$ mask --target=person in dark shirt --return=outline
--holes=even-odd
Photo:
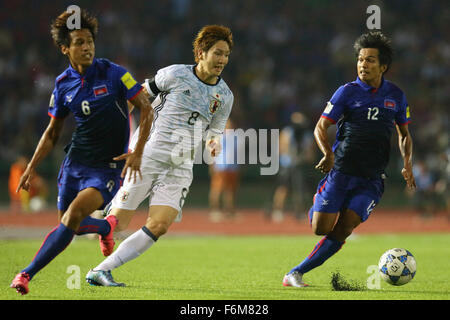
[[[82,9],[80,16],[81,29],[69,29],[68,23],[71,13],[63,12],[51,25],[51,32],[55,43],[69,60],[70,66],[55,80],[55,89],[52,94],[48,113],[51,118],[48,126],[41,138],[32,158],[19,181],[17,192],[21,189],[28,190],[37,165],[55,146],[64,124],[64,120],[69,113],[73,113],[76,123],[76,128],[70,144],[65,148],[67,154],[62,164],[58,177],[58,212],[61,223],[47,235],[42,245],[30,265],[17,274],[10,286],[23,295],[29,292],[28,283],[34,276],[69,245],[75,234],[98,233],[101,239],[101,245],[106,243],[113,247],[113,231],[117,222],[113,216],[107,219],[94,219],[88,215],[109,203],[119,188],[123,177],[128,171],[134,179],[140,174],[140,167],[144,146],[149,134],[153,116],[150,102],[143,89],[124,68],[104,59],[94,59],[95,49],[94,42],[98,27],[97,19]],[[140,136],[133,152],[128,153],[129,131],[129,117],[127,99],[140,110]]]
[[[395,126],[399,137],[399,148],[404,161],[403,176],[409,188],[415,188],[415,182],[412,170],[412,140],[408,128],[410,120],[410,110],[404,94],[398,87],[384,78],[392,60],[392,49],[389,39],[380,32],[374,31],[362,35],[356,41],[354,46],[357,59],[357,79],[340,87],[328,102],[322,115],[315,127],[314,134],[317,144],[324,155],[315,168],[327,174],[319,184],[314,198],[313,205],[308,214],[311,226],[316,235],[325,235],[306,259],[288,273],[283,280],[283,286],[304,287],[308,285],[303,282],[303,274],[319,266],[340,249],[347,238],[360,223],[366,221],[380,200],[384,190],[385,169],[389,161],[390,137]],[[336,138],[332,148],[328,140],[327,130],[332,124],[337,124]]]

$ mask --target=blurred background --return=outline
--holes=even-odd
[[[425,217],[449,208],[450,150],[449,146],[450,64],[450,7],[447,0],[421,1],[336,1],[329,0],[307,1],[230,0],[224,1],[197,0],[117,1],[106,0],[86,1],[17,1],[0,1],[0,179],[0,206],[7,210],[32,211],[41,209],[44,202],[28,203],[31,208],[12,203],[8,184],[19,176],[27,157],[31,156],[49,120],[47,109],[55,78],[68,67],[68,62],[52,42],[49,30],[50,22],[72,3],[87,9],[99,18],[99,32],[96,42],[96,56],[107,58],[126,67],[138,81],[153,76],[159,68],[178,63],[193,64],[192,41],[200,28],[207,24],[222,24],[232,29],[235,45],[229,63],[222,76],[236,96],[232,116],[234,128],[279,129],[289,137],[296,137],[297,154],[280,158],[282,169],[293,165],[297,168],[287,177],[296,177],[293,182],[279,176],[260,176],[260,165],[241,165],[235,187],[234,209],[229,212],[238,212],[240,208],[260,208],[274,219],[283,219],[276,212],[292,212],[300,219],[309,206],[321,175],[313,169],[321,155],[313,140],[312,131],[328,100],[339,86],[356,79],[356,62],[352,44],[360,34],[366,32],[367,7],[373,3],[381,7],[381,30],[392,39],[395,55],[393,64],[386,77],[398,85],[405,93],[411,109],[412,122],[409,127],[414,141],[415,172],[418,188],[414,196],[406,191],[401,175],[402,161],[398,148],[396,132],[392,138],[392,149],[385,194],[379,206],[387,208],[408,208],[419,212]],[[74,128],[73,118],[68,118],[57,148],[40,164],[34,193],[24,197],[42,196],[48,209],[56,208],[56,179],[64,153],[63,148],[69,141]],[[211,167],[197,164],[194,169],[195,178],[184,208],[209,208],[211,199],[210,190]]]

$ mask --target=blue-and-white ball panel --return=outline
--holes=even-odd
[[[406,284],[414,278],[416,271],[416,262],[413,255],[409,251],[405,249],[399,248],[392,248],[394,249],[387,250],[381,257],[379,261],[379,271],[382,279],[388,283],[397,286]]]

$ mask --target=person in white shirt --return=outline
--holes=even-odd
[[[208,25],[201,29],[193,43],[195,65],[173,65],[160,69],[153,78],[145,80],[143,85],[153,102],[154,118],[149,138],[143,152],[140,175],[127,175],[122,186],[113,199],[109,215],[117,217],[116,232],[125,229],[141,202],[149,197],[149,209],[147,221],[144,226],[122,242],[114,253],[105,250],[108,246],[102,246],[103,254],[108,257],[96,267],[88,272],[86,279],[91,285],[108,286],[124,286],[124,284],[115,282],[110,274],[112,270],[139,256],[152,246],[158,238],[165,234],[173,222],[181,219],[181,211],[193,178],[193,166],[196,153],[201,149],[202,138],[206,140],[205,144],[210,156],[215,157],[221,152],[220,140],[232,108],[234,98],[232,92],[220,75],[227,64],[233,45],[232,33],[229,28],[217,25]],[[137,129],[129,145],[132,151],[139,133]]]

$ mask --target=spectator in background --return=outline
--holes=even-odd
[[[214,222],[218,222],[225,218],[234,218],[236,213],[235,199],[239,183],[239,164],[237,164],[238,140],[235,135],[233,129],[236,127],[230,118],[226,123],[225,131],[222,137],[222,151],[220,154],[209,168],[211,178],[210,183],[209,203],[210,207],[210,219]],[[223,201],[223,206],[221,206],[221,197]]]
[[[25,197],[25,193],[29,193],[24,190],[20,190],[18,193],[16,192],[21,176],[25,170],[26,166],[28,162],[26,158],[27,157],[19,156],[13,164],[11,165],[9,179],[10,208],[11,212],[16,213],[26,211],[25,205],[23,203],[22,199],[26,198]]]
[[[430,157],[429,161],[423,160],[419,160],[413,167],[413,172],[416,179],[417,189],[412,192],[408,190],[407,194],[410,198],[415,209],[420,215],[421,217],[426,219],[434,217],[443,206],[448,215],[449,207],[448,184],[449,182],[447,154],[443,153],[434,158],[435,157]],[[435,166],[439,165],[438,167],[434,167],[433,162]]]
[[[408,192],[412,197],[412,201],[415,208],[420,213],[423,218],[428,218],[433,216],[436,210],[436,199],[434,191],[434,178],[432,173],[427,164],[424,160],[419,160],[413,167],[413,173],[415,177],[417,189]]]
[[[284,212],[285,206],[289,193],[292,195],[294,214],[297,219],[301,219],[306,208],[304,202],[305,186],[305,180],[304,173],[301,166],[304,162],[312,162],[314,158],[314,141],[313,136],[309,127],[309,121],[303,113],[294,111],[291,115],[289,124],[281,130],[279,147],[280,157],[280,171],[278,172],[277,183],[273,198],[273,206],[271,214],[272,221],[277,222],[281,222],[284,218]]]
[[[39,211],[45,207],[48,190],[46,182],[42,177],[37,174],[33,177],[29,191],[21,189],[19,192],[16,192],[21,177],[27,166],[28,160],[25,156],[19,156],[13,164],[11,165],[8,185],[10,198],[10,209],[12,213],[27,212],[34,212]]]
[[[438,177],[438,181],[436,183],[436,192],[442,204],[448,220],[450,221],[450,146],[446,151],[441,153],[440,158],[440,164],[441,164]]]

